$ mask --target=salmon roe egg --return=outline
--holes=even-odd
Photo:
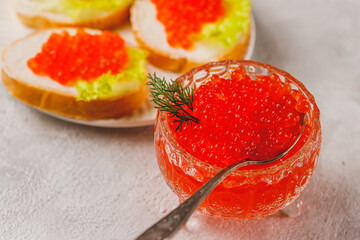
[[[253,81],[247,73],[244,68],[240,67],[231,73],[231,79],[225,79],[213,74],[211,80],[194,90],[193,110],[192,114],[199,119],[199,124],[183,125],[181,131],[175,131],[178,124],[173,122],[174,118],[168,117],[168,123],[175,138],[185,150],[198,159],[215,166],[224,167],[238,160],[249,158],[253,160],[268,160],[274,158],[291,146],[301,132],[304,115],[309,110],[309,103],[299,91],[291,89],[290,85],[281,81],[278,75],[259,76]],[[301,139],[306,139],[309,133],[305,130]]]
[[[28,60],[27,65],[35,74],[42,76],[47,76],[63,85],[71,86],[78,80],[91,81],[110,71],[112,74],[116,74],[125,68],[129,60],[125,43],[120,35],[111,33],[108,31],[104,31],[100,34],[92,34],[88,33],[83,29],[78,29],[75,35],[71,35],[66,31],[51,34],[47,42],[43,44],[42,49],[36,56]]]
[[[175,48],[182,48],[188,50],[192,48],[195,36],[193,35],[200,32],[204,24],[217,22],[216,21],[225,15],[225,11],[221,0],[179,0],[175,1],[157,0],[151,0],[157,10],[157,18],[165,28],[169,45]]]

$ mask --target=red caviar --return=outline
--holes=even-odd
[[[309,104],[299,91],[291,89],[289,84],[282,82],[276,73],[269,76],[260,76],[254,81],[247,75],[244,68],[240,67],[231,73],[231,79],[226,79],[213,75],[210,81],[202,85],[194,91],[193,115],[200,119],[199,123],[188,127],[184,123],[182,131],[174,131],[178,123],[172,123],[174,119],[169,117],[170,126],[176,139],[183,148],[192,155],[205,162],[218,167],[224,167],[238,160],[249,158],[253,160],[267,160],[272,159],[291,146],[301,132],[303,118],[309,107]]]
[[[193,194],[221,169],[213,166],[224,166],[231,162],[248,157],[260,160],[275,155],[289,144],[298,132],[305,112],[307,117],[305,128],[296,146],[286,155],[277,161],[267,164],[255,166],[251,165],[242,167],[224,179],[210,194],[198,208],[201,212],[223,218],[236,220],[261,218],[274,213],[292,202],[304,190],[312,175],[318,160],[321,142],[320,112],[313,97],[304,85],[287,73],[269,65],[251,61],[227,60],[214,63],[210,63],[195,69],[178,78],[183,85],[194,87],[193,115],[200,119],[199,124],[194,124],[174,133],[176,125],[166,112],[159,112],[156,120],[154,137],[156,153],[160,169],[167,183],[178,196],[182,202]],[[249,71],[252,81],[242,68],[233,71],[235,66],[244,66]],[[205,76],[215,76],[210,80]]]
[[[36,75],[47,76],[63,85],[73,85],[76,80],[80,80],[91,81],[104,74],[110,71],[112,74],[116,74],[125,68],[129,60],[124,40],[117,34],[104,31],[100,34],[92,34],[88,33],[83,29],[78,29],[76,34],[72,36],[66,31],[51,34],[47,42],[42,46],[42,50],[35,57],[28,60],[27,65]]]
[[[224,16],[225,12],[224,8],[222,4],[222,0],[179,0],[175,1],[155,0],[150,0],[155,4],[157,11],[157,18],[163,25],[167,34],[167,40],[170,46],[177,48],[181,47],[181,48],[189,50],[193,45],[194,39],[194,35],[200,32],[204,24],[216,22],[219,19]]]

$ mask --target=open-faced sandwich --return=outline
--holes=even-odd
[[[132,3],[132,0],[14,0],[15,5],[15,9],[21,21],[28,26],[38,28],[61,27],[80,27],[102,29],[108,29],[117,27],[127,20],[129,15],[129,9]]]
[[[134,4],[131,9],[131,22],[134,33],[139,45],[149,51],[149,62],[162,69],[179,72],[183,72],[188,70],[195,66],[214,61],[225,59],[243,59],[249,46],[251,14],[250,0],[181,0],[175,1],[153,0],[135,0]]]
[[[128,47],[120,35],[106,31],[65,28],[54,30],[40,30],[22,39],[16,41],[4,49],[2,56],[2,80],[11,94],[25,103],[43,110],[69,117],[83,119],[109,119],[118,118],[130,114],[140,107],[147,98],[146,77],[146,59],[147,53],[143,50]]]

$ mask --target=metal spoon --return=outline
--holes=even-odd
[[[276,157],[272,159],[264,161],[256,161],[248,159],[238,161],[231,164],[223,169],[207,182],[197,191],[185,201],[167,215],[145,231],[140,236],[135,239],[138,240],[160,240],[169,238],[179,231],[202,202],[223,179],[239,168],[248,165],[263,165],[272,162],[281,158],[291,151],[296,144],[300,138],[305,128],[307,117],[305,113],[302,129],[299,135],[293,144],[286,150]]]

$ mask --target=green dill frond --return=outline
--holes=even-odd
[[[153,76],[149,73],[148,77],[150,81],[146,84],[150,86],[150,95],[155,106],[153,106],[161,111],[166,111],[171,117],[175,117],[179,118],[173,121],[179,123],[175,131],[182,129],[182,125],[185,123],[190,126],[194,123],[198,123],[199,119],[194,116],[186,110],[183,106],[187,106],[192,112],[193,108],[193,89],[186,87],[184,88],[180,82],[171,80],[171,82],[167,82],[164,77],[163,79],[156,76],[154,72]]]

